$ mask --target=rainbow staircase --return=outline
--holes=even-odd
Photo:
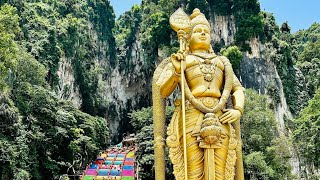
[[[107,150],[99,155],[96,159],[94,163],[93,161],[90,165],[88,165],[85,171],[82,176],[81,180],[134,180],[135,178],[135,157],[135,151],[134,149],[128,150],[124,150],[124,148],[113,148],[108,150]]]

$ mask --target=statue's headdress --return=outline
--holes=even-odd
[[[190,15],[191,25],[191,31],[195,26],[200,24],[205,25],[210,29],[210,24],[203,13],[202,14],[198,8],[196,8],[192,11],[194,12]]]

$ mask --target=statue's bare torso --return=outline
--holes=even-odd
[[[206,59],[198,56],[192,55],[187,55],[186,58],[186,68],[185,72],[188,85],[192,93],[196,97],[213,97],[217,98],[221,97],[221,89],[223,84],[224,66],[221,60],[217,57],[214,58],[210,57]],[[209,71],[211,73],[205,73]]]

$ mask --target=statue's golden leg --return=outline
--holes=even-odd
[[[224,139],[223,139],[221,148],[219,148],[215,149],[215,159],[214,157],[215,163],[215,174],[216,180],[224,180],[225,178],[225,174],[226,162],[228,150],[229,137],[228,136]]]
[[[193,180],[202,180],[204,176],[204,158],[203,149],[199,147],[198,143],[195,136],[192,136],[192,131],[195,125],[198,120],[199,116],[203,117],[202,116],[198,110],[194,109],[191,109],[186,111],[186,128],[187,136],[186,134],[187,146],[187,163],[188,175],[188,179]],[[180,118],[179,123],[179,131],[182,132],[182,121]],[[180,142],[180,146],[183,147],[183,140],[181,137]]]
[[[193,180],[204,180],[204,149],[200,148],[195,136],[192,136],[192,132],[198,119],[203,117],[202,113],[195,109],[190,109],[186,111],[186,126],[187,136],[186,134],[187,142],[187,161],[188,175],[188,179]],[[179,111],[174,114],[172,121],[169,125],[170,129],[176,129],[178,139],[179,139],[178,145],[174,145],[173,140],[170,144],[170,157],[174,166],[174,172],[176,180],[184,180],[183,155],[183,149],[182,129],[181,125],[182,123],[181,116],[176,116],[181,112]],[[222,127],[224,127],[227,132],[227,137],[222,140],[222,147],[214,150],[215,174],[216,180],[224,180],[225,178],[226,161],[228,153],[229,137],[229,129],[227,124]],[[169,131],[169,135],[174,132]]]
[[[201,148],[199,148],[198,144],[196,141],[196,137],[191,136],[191,133],[187,133],[187,161],[188,175],[188,179],[193,180],[199,180],[203,179],[204,175],[204,158],[203,149]]]

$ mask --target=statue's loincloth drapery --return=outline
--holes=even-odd
[[[186,110],[186,127],[187,149],[187,157],[188,179],[193,180],[199,180],[204,179],[204,149],[199,147],[199,134],[204,116],[205,114],[196,109],[189,103],[187,101]],[[184,176],[183,148],[183,136],[181,112],[181,101],[175,101],[176,108],[171,121],[168,127],[167,132],[167,144],[169,148],[169,155],[174,167],[174,175],[177,180],[185,179]],[[226,163],[228,154],[229,141],[230,137],[230,129],[228,124],[224,124],[222,127],[227,131],[227,137],[223,139],[221,148],[215,150],[214,156],[215,156],[215,176],[217,180],[221,180],[225,179],[225,173],[226,165],[231,163]],[[221,111],[215,114],[218,117],[222,115]],[[234,166],[234,162],[230,164]]]

